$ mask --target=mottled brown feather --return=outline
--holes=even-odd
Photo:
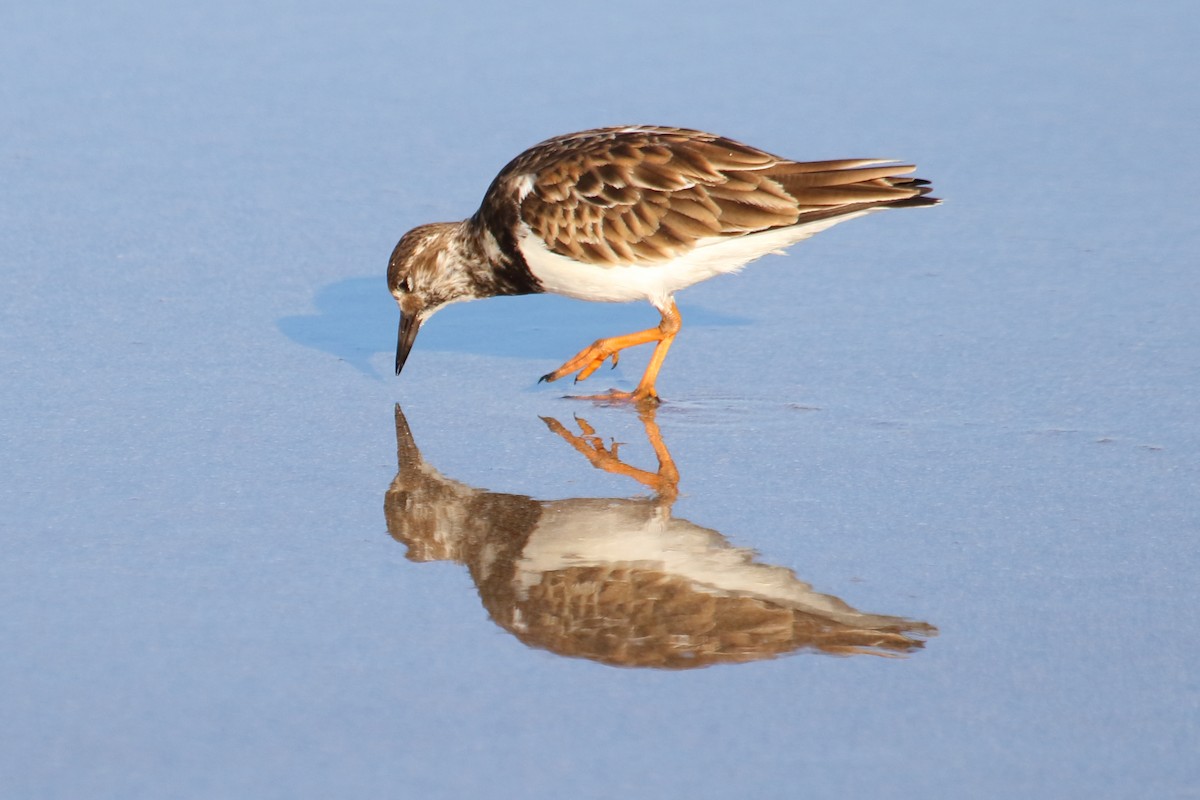
[[[520,219],[556,253],[593,264],[653,264],[679,257],[709,239],[737,236],[834,217],[884,205],[932,203],[922,180],[902,177],[914,167],[867,158],[797,163],[723,137],[685,129],[642,127],[600,129],[552,139],[520,155],[498,175],[484,203],[509,201],[518,204]]]

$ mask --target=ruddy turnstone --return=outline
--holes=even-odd
[[[440,308],[452,302],[485,297],[550,292],[584,300],[608,302],[647,300],[661,313],[660,325],[640,332],[598,340],[540,380],[553,381],[575,372],[582,381],[610,358],[614,367],[623,348],[656,342],[648,367],[634,392],[612,392],[606,398],[656,402],[655,380],[682,322],[673,296],[677,291],[717,275],[736,271],[752,260],[787,247],[843,221],[881,209],[934,205],[927,181],[904,176],[916,167],[870,158],[797,163],[715,134],[672,127],[634,126],[590,130],[549,139],[516,157],[494,178],[477,212],[465,221],[424,224],[406,233],[392,252],[387,280],[401,312],[395,367],[400,374],[421,325]]]

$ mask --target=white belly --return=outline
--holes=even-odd
[[[689,252],[671,261],[654,263],[604,265],[581,262],[553,252],[526,226],[522,224],[517,243],[531,271],[546,291],[579,299],[600,302],[626,302],[645,299],[661,309],[667,305],[676,291],[720,274],[735,272],[751,261],[770,253],[782,253],[785,248],[843,221],[877,210],[869,209],[825,220],[732,238],[713,238],[701,241]]]

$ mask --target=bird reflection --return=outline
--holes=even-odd
[[[414,561],[452,560],[466,565],[493,620],[529,646],[617,666],[677,669],[759,660],[801,650],[841,655],[865,654],[899,656],[919,648],[937,630],[927,623],[860,612],[834,596],[817,593],[787,568],[757,562],[752,551],[732,546],[720,533],[672,516],[679,477],[650,408],[640,418],[659,465],[653,472],[622,462],[616,444],[607,447],[587,422],[577,419],[578,435],[554,419],[542,418],[550,429],[586,457],[595,467],[634,479],[654,492],[650,497],[586,498],[546,501],[471,487],[444,476],[423,460],[399,405],[395,408],[398,472],[384,499],[388,530]]]

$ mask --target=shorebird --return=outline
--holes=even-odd
[[[495,296],[550,292],[583,300],[606,302],[648,301],[661,313],[660,325],[638,332],[598,340],[540,380],[553,381],[576,372],[576,382],[586,379],[609,359],[615,367],[622,350],[639,344],[656,343],[648,365],[634,392],[609,392],[604,399],[657,403],[656,379],[682,321],[673,296],[677,291],[720,274],[734,272],[763,255],[776,253],[837,223],[881,209],[938,204],[925,180],[906,176],[916,167],[883,159],[852,159],[806,162],[792,161],[718,135],[674,127],[636,126],[597,129],[551,138],[517,156],[495,177],[476,213],[464,221],[424,224],[407,232],[392,251],[387,280],[401,311],[395,366],[399,376],[422,324],[440,308],[452,302]]]

